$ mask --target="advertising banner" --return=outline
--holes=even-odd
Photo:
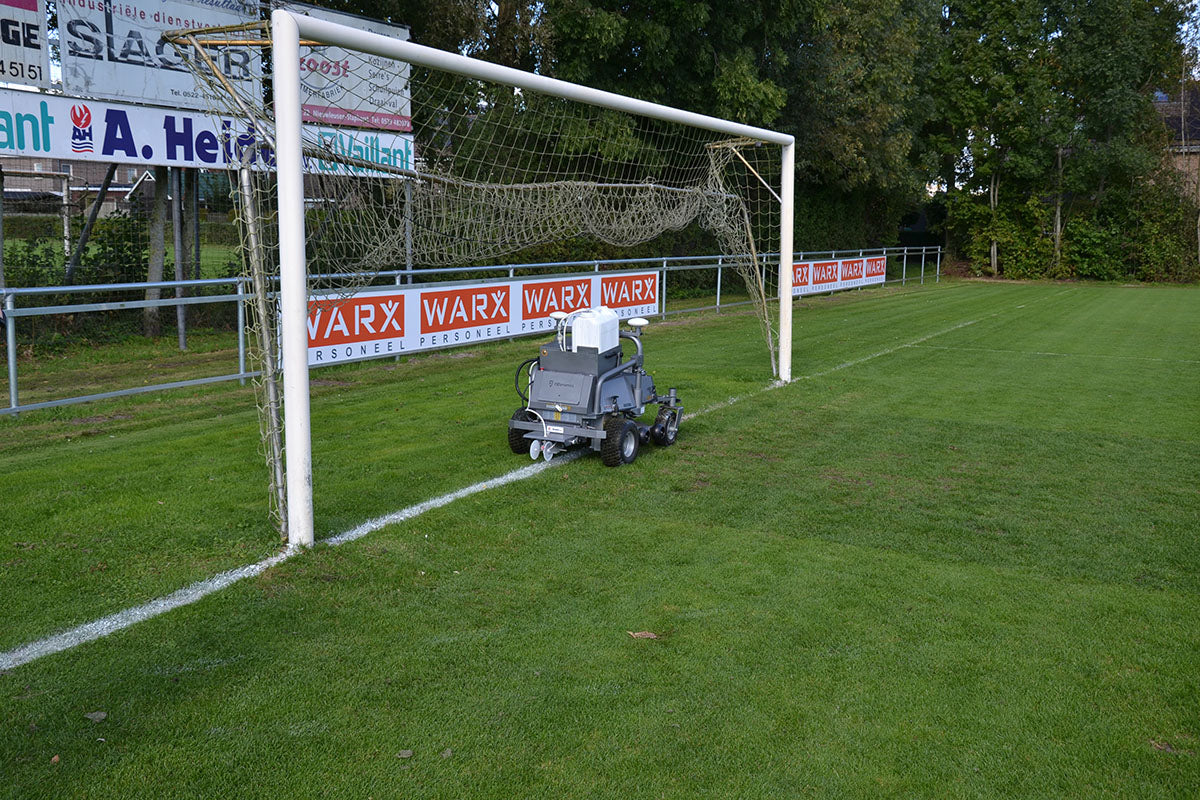
[[[553,311],[574,311],[606,304],[623,319],[654,314],[659,310],[659,277],[657,272],[633,273],[605,273],[564,278],[537,278],[447,286],[390,288],[370,287],[353,294],[319,297],[309,302],[308,329],[308,363],[315,366],[396,355],[554,330]]]
[[[301,46],[300,66],[302,122],[404,132],[412,131],[408,90],[409,68],[407,64],[386,58],[330,46],[313,48]],[[291,4],[284,7],[292,12],[405,41],[409,39],[409,29],[354,15],[337,12],[301,4]]]
[[[854,258],[796,262],[793,266],[793,296],[800,296],[884,283],[886,272],[886,256],[864,256]]]
[[[50,87],[47,27],[47,17],[44,0],[0,0],[0,82],[46,88]]]
[[[275,155],[244,119],[212,118],[209,114],[98,101],[89,101],[25,91],[0,89],[0,155],[19,155],[50,158],[75,159],[138,165],[161,165],[215,169],[236,168],[244,161],[256,169],[272,169]],[[305,126],[308,135],[318,138],[334,152],[389,167],[412,168],[412,134]],[[304,163],[307,171],[329,174],[386,175],[367,168],[310,158]]]
[[[202,110],[209,107],[193,76],[171,45],[160,38],[164,31],[239,24],[258,20],[258,2],[251,0],[57,0],[64,91],[70,95],[153,104],[174,108]],[[211,52],[223,75],[249,92],[260,82],[260,57],[248,46],[215,48]]]

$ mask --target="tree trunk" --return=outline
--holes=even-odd
[[[998,204],[999,180],[998,175],[993,174],[990,179],[989,203],[992,214],[993,223],[994,223]],[[993,232],[990,245],[990,266],[992,277],[998,276],[999,272],[998,265],[998,243]]]
[[[518,18],[518,5],[516,0],[500,0],[495,4],[496,12],[496,18],[491,53],[491,60],[495,63],[512,67],[518,67],[520,59],[518,36],[520,29],[520,22]]]
[[[80,239],[66,266],[65,277],[65,282],[68,286],[73,283],[74,273],[86,248],[91,232],[98,217],[99,211],[106,198],[107,192],[118,166],[114,163],[109,166],[99,188],[98,194],[80,235]]]
[[[1053,265],[1055,275],[1059,274],[1061,263],[1062,237],[1062,147],[1059,146],[1056,153],[1057,175],[1057,184],[1053,235],[1054,245]]]
[[[149,263],[147,279],[150,283],[162,282],[165,259],[165,234],[168,206],[168,167],[157,165],[154,169],[154,192],[152,214],[149,229]],[[144,335],[148,337],[159,337],[162,332],[159,307],[149,307],[144,309],[143,316]],[[157,300],[161,298],[161,288],[151,287],[146,289],[146,300]]]

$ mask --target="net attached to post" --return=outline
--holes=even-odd
[[[306,240],[310,293],[347,294],[392,272],[409,270],[420,279],[422,269],[512,263],[555,243],[559,261],[594,259],[597,244],[610,254],[692,226],[708,232],[724,253],[723,263],[741,273],[762,325],[769,365],[775,373],[777,333],[768,299],[775,291],[777,256],[763,257],[779,245],[779,147],[593,106],[334,47],[302,42],[300,71],[306,99],[304,131]],[[177,33],[170,38],[193,71],[228,139],[221,146],[232,156],[231,189],[237,198],[247,272],[262,271],[261,284],[272,287],[277,263],[275,178],[270,166],[274,135],[267,22],[251,26]],[[260,300],[252,309],[260,335],[259,366],[266,376],[273,372],[274,307]],[[268,460],[278,464],[278,400],[269,376],[261,381]],[[273,493],[278,512],[285,502],[280,485]]]

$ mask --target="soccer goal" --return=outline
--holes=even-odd
[[[309,379],[312,309],[349,297],[382,272],[404,271],[406,282],[430,267],[498,265],[541,246],[587,240],[628,247],[695,224],[711,234],[743,278],[759,312],[770,370],[784,383],[791,378],[791,277],[794,141],[792,136],[577,85],[412,43],[405,34],[326,12],[274,10],[269,25],[177,32],[169,36],[191,64],[225,130],[220,154],[229,166],[241,214],[247,267],[263,276],[256,284],[266,410],[283,410],[282,425],[263,424],[268,460],[275,459],[276,499],[290,546],[311,545],[314,535]],[[278,365],[274,361],[275,309],[264,301],[273,279],[270,264],[278,264]]]

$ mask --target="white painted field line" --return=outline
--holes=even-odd
[[[288,549],[254,564],[233,569],[190,585],[171,594],[33,642],[0,654],[0,670],[12,669],[34,660],[92,641],[180,607],[194,603],[206,596],[225,588],[245,578],[256,576],[296,555],[301,549]],[[358,539],[387,525],[407,520],[480,492],[532,477],[561,462],[569,462],[582,455],[582,450],[558,456],[552,462],[539,461],[507,473],[365,522],[353,529],[322,540],[326,544],[334,546]]]
[[[587,451],[575,450],[556,457],[551,461],[538,461],[495,478],[489,479],[401,510],[369,520],[350,530],[321,540],[323,543],[334,546],[353,541],[388,525],[406,521],[432,510],[448,505],[460,499],[491,489],[532,477],[555,465],[575,460]]]
[[[1031,351],[1012,349],[917,344],[910,346],[934,349],[1008,354],[1059,357],[1125,360],[1180,364],[1200,364],[1200,360],[1163,358],[1109,354],[1052,352],[1046,351]]]
[[[45,656],[50,655],[105,636],[176,608],[193,603],[206,596],[245,578],[257,575],[269,568],[290,558],[294,551],[285,551],[259,562],[224,572],[206,580],[198,582],[151,602],[113,614],[0,654],[0,670],[11,669]]]
[[[43,657],[98,639],[169,611],[190,604],[243,579],[255,576],[295,555],[299,550],[289,549],[256,563],[227,571],[179,590],[169,595],[18,647],[0,654],[0,670],[9,670]],[[504,474],[365,522],[350,530],[321,540],[324,544],[335,546],[361,538],[388,525],[405,521],[472,495],[535,476],[557,464],[572,461],[588,451],[578,450],[557,457],[551,462],[539,461]],[[894,346],[822,371],[799,377],[795,381],[813,379],[893,353],[978,322],[980,320],[968,320],[900,345]],[[761,393],[785,385],[777,382],[751,393],[730,398],[686,415],[685,420],[727,407]]]

